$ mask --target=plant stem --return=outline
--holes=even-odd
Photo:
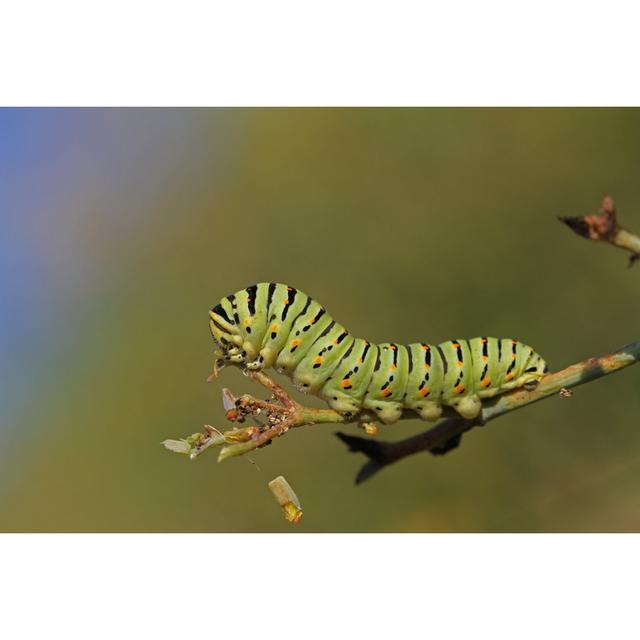
[[[458,417],[447,418],[430,430],[398,442],[377,441],[338,433],[338,437],[348,445],[351,451],[365,453],[370,459],[361,469],[356,478],[356,483],[361,483],[386,466],[413,454],[426,451],[436,454],[445,453],[457,445],[457,439],[466,431],[475,426],[484,424],[500,416],[546,398],[556,395],[562,390],[583,384],[618,371],[639,361],[640,357],[640,341],[636,341],[609,354],[596,358],[591,358],[544,377],[534,390],[518,389],[485,402],[480,418],[471,421]],[[448,448],[447,443],[453,443]]]

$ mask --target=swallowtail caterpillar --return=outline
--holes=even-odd
[[[210,312],[210,330],[216,346],[215,371],[225,364],[232,363],[253,371],[273,368],[291,378],[299,390],[321,397],[335,410],[350,418],[365,410],[377,415],[378,419],[387,424],[397,422],[405,410],[413,410],[422,420],[435,421],[441,416],[443,405],[451,407],[467,420],[478,417],[482,408],[482,400],[519,387],[533,388],[548,370],[546,363],[532,348],[516,340],[487,337],[451,340],[439,344],[415,343],[404,345],[392,343],[375,344],[353,336],[316,301],[302,292],[285,284],[260,283],[223,298]]]

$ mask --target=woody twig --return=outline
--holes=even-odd
[[[632,253],[629,259],[629,266],[633,265],[640,257],[640,236],[620,226],[617,221],[617,214],[613,200],[610,196],[604,195],[599,215],[590,215],[578,217],[559,217],[558,219],[580,236],[595,241],[604,242],[628,251]]]
[[[231,429],[223,432],[206,424],[203,431],[179,440],[165,440],[162,444],[171,451],[187,454],[192,460],[210,447],[222,447],[218,457],[218,461],[245,454],[270,443],[273,439],[283,435],[291,429],[307,425],[326,423],[344,423],[348,420],[341,414],[331,409],[320,409],[305,407],[291,398],[287,391],[262,372],[245,371],[245,375],[264,387],[271,393],[271,397],[266,401],[247,394],[237,397],[228,389],[222,389],[223,405],[226,411],[226,418],[233,423],[243,423],[249,418],[255,418],[256,425]]]

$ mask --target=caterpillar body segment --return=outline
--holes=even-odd
[[[352,353],[346,354],[330,378],[325,384],[322,390],[322,397],[330,399],[332,408],[343,413],[357,414],[363,408],[363,399],[367,392],[378,356],[378,346],[372,344],[365,340],[356,338],[350,348]]]
[[[210,312],[210,330],[216,346],[216,370],[224,363],[233,363],[251,370],[274,368],[290,377],[299,390],[321,397],[336,411],[353,417],[364,409],[375,413],[382,422],[390,424],[399,420],[404,410],[412,410],[423,420],[434,421],[441,416],[443,406],[450,406],[467,419],[478,417],[482,408],[482,400],[515,388],[535,385],[548,370],[545,361],[530,347],[516,340],[487,337],[448,340],[439,344],[415,343],[407,345],[392,343],[374,344],[351,335],[342,325],[335,321],[319,303],[295,288],[279,283],[260,283],[225,297]]]

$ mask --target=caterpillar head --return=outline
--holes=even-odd
[[[221,305],[218,305],[209,311],[209,323],[211,335],[214,342],[214,364],[212,376],[215,377],[218,371],[229,362],[238,362],[243,359],[242,348],[243,339],[235,323],[231,322]]]

